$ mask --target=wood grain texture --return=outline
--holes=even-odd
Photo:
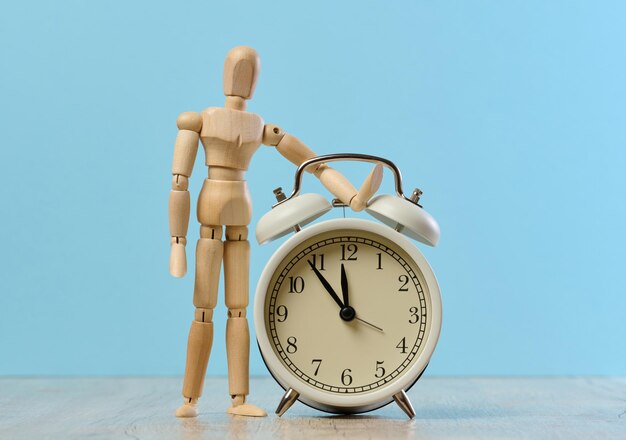
[[[282,394],[282,389],[270,378],[252,378],[250,401],[265,408],[271,414],[266,418],[246,418],[227,415],[225,411],[230,404],[226,378],[206,378],[205,395],[199,402],[199,416],[195,419],[176,419],[172,413],[180,403],[180,378],[36,378],[30,379],[0,378],[0,439],[7,439],[185,439],[304,439],[359,438],[428,439],[622,439],[626,438],[626,378],[439,378],[425,377],[408,392],[417,413],[415,420],[408,420],[398,407],[393,404],[367,414],[355,416],[338,416],[315,411],[298,402],[280,419],[272,413]]]
[[[230,95],[237,96],[247,99],[251,98],[254,92],[260,70],[260,59],[257,53],[253,48],[245,46],[239,46],[230,50],[225,60],[223,82],[224,94],[228,96]]]

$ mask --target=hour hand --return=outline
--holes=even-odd
[[[344,308],[344,305],[332,287],[319,271],[317,269],[313,263],[309,260],[308,262],[311,268],[314,272],[318,278],[325,289],[330,295],[340,308]]]

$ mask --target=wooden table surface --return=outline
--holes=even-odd
[[[313,410],[298,402],[280,419],[272,413],[283,392],[271,378],[254,378],[251,383],[252,393],[250,401],[266,408],[271,415],[260,419],[229,416],[224,412],[229,403],[226,378],[208,378],[205,387],[205,395],[200,404],[200,413],[197,419],[177,419],[172,414],[179,401],[181,378],[0,378],[0,440],[37,439],[206,439],[288,439],[323,438],[463,439],[467,438],[488,439],[626,439],[626,378],[460,378],[426,377],[418,382],[408,393],[418,414],[414,420],[408,420],[402,411],[394,404],[364,415],[350,416],[331,415]]]

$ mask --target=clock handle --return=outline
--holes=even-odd
[[[275,207],[295,197],[299,194],[301,185],[302,176],[305,170],[310,166],[317,163],[323,163],[341,161],[355,161],[377,163],[384,165],[391,170],[394,175],[395,186],[396,194],[400,197],[413,203],[417,203],[411,199],[405,196],[402,189],[402,176],[400,171],[392,161],[381,157],[370,155],[354,153],[340,153],[319,156],[309,159],[301,164],[296,171],[295,176],[294,188],[290,196],[277,202],[273,207]]]
[[[292,406],[299,397],[299,393],[291,388],[289,388],[285,393],[281,399],[275,413],[280,417]]]

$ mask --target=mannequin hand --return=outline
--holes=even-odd
[[[356,195],[350,200],[350,206],[355,212],[361,211],[366,207],[369,200],[377,191],[382,181],[383,171],[383,166],[378,163],[367,177]]]
[[[176,237],[172,237],[171,240],[170,265],[170,274],[175,277],[180,278],[184,276],[187,270],[186,253],[185,247],[186,243],[186,239],[182,238],[178,238],[178,243]]]

